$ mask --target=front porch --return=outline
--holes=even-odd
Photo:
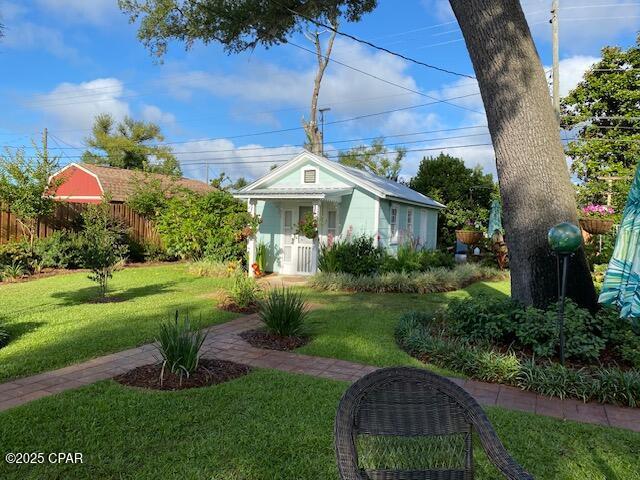
[[[341,204],[344,217],[344,204],[348,203],[348,198],[353,192],[353,188],[297,189],[288,188],[275,191],[274,189],[254,190],[238,197],[246,199],[248,211],[253,215],[259,216],[261,220],[257,233],[248,241],[248,250],[249,266],[254,264],[259,254],[264,256],[265,271],[286,275],[300,275],[307,276],[316,273],[320,246],[339,239],[342,233]],[[311,216],[316,220],[318,227],[318,234],[313,240],[298,232],[298,223],[307,216]],[[252,276],[254,269],[249,269]]]

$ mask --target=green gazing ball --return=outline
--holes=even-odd
[[[563,222],[551,228],[548,233],[548,241],[551,249],[558,253],[567,254],[575,252],[582,245],[582,235],[579,227],[571,223]]]

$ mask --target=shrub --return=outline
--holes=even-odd
[[[220,261],[243,260],[246,250],[245,238],[258,223],[246,210],[246,205],[234,198],[231,194],[221,191],[213,191],[204,196],[190,191],[174,196],[167,200],[166,208],[162,209],[156,218],[156,227],[170,255],[189,259],[205,257]]]
[[[557,324],[557,306],[554,304],[545,311],[531,307],[525,307],[509,299],[481,296],[469,299],[452,301],[445,315],[451,332],[467,341],[486,341],[499,344],[530,348],[536,356],[550,357],[557,353],[559,345],[559,338]],[[587,310],[579,308],[576,304],[568,300],[565,307],[565,357],[586,361],[594,361],[599,357],[606,344],[606,340],[602,335],[602,327],[599,320],[591,315]]]
[[[10,339],[10,335],[8,331],[4,326],[0,325],[0,348],[1,348],[5,346],[9,343]]]
[[[101,297],[105,297],[107,292],[107,284],[117,266],[127,254],[128,250],[123,229],[109,213],[108,204],[105,202],[98,205],[90,205],[83,211],[82,216],[84,224],[84,229],[81,234],[83,246],[83,262],[85,267],[91,270],[89,278],[98,283]]]
[[[396,255],[386,254],[381,269],[382,272],[423,272],[437,268],[446,268],[450,269],[455,267],[455,260],[453,255],[445,252],[434,250],[417,250],[409,244],[399,246]]]
[[[238,269],[234,275],[232,287],[230,289],[229,296],[233,303],[239,307],[244,309],[257,304],[262,294],[262,290],[253,277],[249,277],[243,270]]]
[[[423,250],[420,254],[420,266],[422,271],[434,268],[455,268],[455,259],[453,254],[439,250]]]
[[[441,268],[420,272],[408,273],[404,272],[396,273],[387,273],[379,275],[364,275],[358,276],[347,273],[329,273],[321,272],[313,276],[310,280],[310,285],[320,290],[337,291],[350,291],[384,293],[430,293],[450,291],[465,287],[475,282],[483,280],[497,280],[507,278],[507,274],[494,268],[481,266],[473,264],[468,264],[459,266],[452,270]]]
[[[613,368],[573,369],[552,362],[537,363],[532,359],[520,358],[513,352],[504,353],[495,349],[448,336],[445,332],[434,330],[434,317],[422,314],[408,313],[401,317],[395,332],[398,342],[404,349],[417,356],[445,368],[451,368],[476,379],[511,385],[549,396],[578,398],[583,401],[598,401],[604,403],[611,403],[633,407],[640,405],[640,373],[636,371],[624,371],[618,368]]]
[[[233,274],[235,269],[230,267],[231,264],[207,259],[201,259],[203,260],[194,261],[189,264],[188,270],[191,274],[202,277],[225,278],[229,277]]]
[[[275,288],[268,292],[265,299],[259,302],[259,315],[261,319],[265,324],[269,332],[275,335],[283,337],[301,335],[304,330],[304,324],[309,312],[309,308],[301,292],[283,286],[281,289]]]
[[[374,245],[372,237],[363,234],[350,240],[338,241],[334,242],[331,246],[323,246],[320,251],[318,264],[321,271],[329,273],[345,273],[358,276],[363,275],[372,275],[378,273],[382,264],[383,256],[383,249]]]
[[[69,231],[56,231],[51,235],[36,242],[34,246],[34,252],[41,262],[42,267],[47,268],[81,268],[83,265],[83,248],[82,239],[79,234]]]
[[[192,330],[188,316],[181,320],[176,310],[175,318],[171,321],[167,321],[161,324],[157,340],[158,344],[158,349],[163,360],[163,365],[161,373],[161,383],[163,379],[165,368],[169,368],[170,372],[181,376],[185,375],[188,378],[197,368],[199,360],[199,353],[207,335],[200,331],[196,331]]]
[[[23,241],[18,242],[13,242],[0,245],[0,270],[1,268],[17,264],[21,265],[25,270],[30,269],[34,259],[36,258],[28,243]]]

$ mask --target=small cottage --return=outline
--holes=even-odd
[[[136,186],[148,178],[157,179],[164,185],[175,185],[201,193],[206,193],[215,189],[206,183],[201,181],[184,178],[175,179],[167,175],[84,163],[71,163],[51,176],[51,180],[59,180],[60,184],[52,195],[55,200],[76,203],[100,203],[104,195],[109,194],[111,203],[123,203],[136,191]]]
[[[305,151],[234,194],[247,202],[249,212],[258,215],[261,220],[257,234],[248,243],[250,265],[255,261],[257,244],[264,244],[267,251],[266,270],[284,274],[306,275],[316,273],[319,245],[348,239],[364,234],[372,237],[375,243],[393,252],[399,245],[410,242],[418,249],[435,249],[437,240],[438,212],[445,206],[399,183],[358,169],[345,166]],[[318,223],[318,236],[312,239],[297,233],[299,221],[312,216]]]

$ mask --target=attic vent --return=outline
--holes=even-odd
[[[303,177],[303,179],[304,183],[308,183],[312,184],[316,183],[316,170],[314,169],[307,169],[309,170],[304,170]]]

